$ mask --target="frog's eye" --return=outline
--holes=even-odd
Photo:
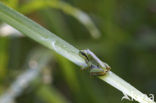
[[[84,56],[86,56],[86,54],[82,51],[80,51],[80,54]]]
[[[80,54],[84,57],[89,61],[89,59],[87,55],[82,51],[80,51]]]

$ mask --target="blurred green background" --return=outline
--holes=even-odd
[[[43,26],[63,39],[79,49],[84,49],[89,48],[101,59],[106,62],[112,67],[112,71],[141,91],[146,94],[156,94],[156,0],[61,0],[49,0],[52,2],[64,2],[72,6],[81,10],[90,16],[91,19],[99,30],[101,34],[100,38],[95,39],[90,34],[86,27],[72,16],[61,10],[46,6],[44,7],[35,7],[39,9],[34,10],[32,9],[20,9],[26,5],[29,8],[28,4],[34,1],[39,2],[36,0],[0,0],[0,1],[22,13]],[[80,67],[78,67],[69,61],[53,52],[51,53],[52,59],[46,67],[39,75],[15,98],[16,103],[86,103],[134,103],[134,101],[125,100],[121,101],[123,94],[119,91],[95,77],[91,77],[88,73],[80,71]],[[28,69],[25,65],[28,65],[28,58],[31,58],[30,54],[33,55],[32,51],[36,48],[43,48],[41,45],[26,37],[20,37],[11,35],[2,37],[0,33],[0,94],[3,95],[21,73]]]

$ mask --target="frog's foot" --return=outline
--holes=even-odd
[[[106,63],[103,62],[106,68],[106,72],[110,71],[111,67]]]

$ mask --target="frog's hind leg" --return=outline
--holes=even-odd
[[[90,72],[91,76],[100,76],[105,75],[105,71],[103,69],[99,68],[96,66],[92,65],[90,69]]]
[[[106,71],[105,73],[103,69],[93,69],[90,71],[90,75],[93,76],[102,76],[106,74]]]

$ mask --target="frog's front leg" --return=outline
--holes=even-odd
[[[81,71],[88,70],[89,70],[89,67],[81,67]]]

